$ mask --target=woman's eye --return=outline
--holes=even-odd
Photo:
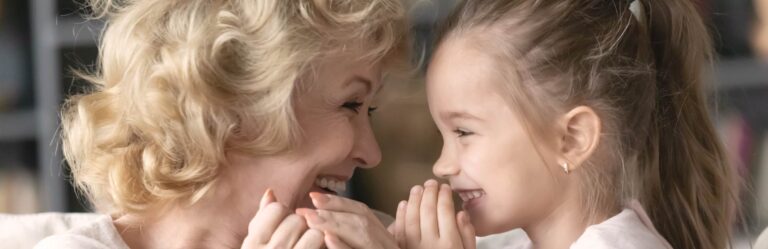
[[[342,106],[342,107],[350,110],[356,112],[354,113],[359,113],[359,110],[362,105],[362,102],[345,102]]]
[[[454,133],[456,133],[458,137],[463,137],[471,135],[475,134],[474,133],[470,131],[463,129],[459,128],[454,130]]]
[[[370,116],[379,108],[377,107],[372,106],[368,108],[368,115]]]

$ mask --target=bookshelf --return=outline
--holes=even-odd
[[[6,11],[27,11],[16,15],[28,18],[28,22],[21,22],[26,31],[8,35],[28,36],[20,39],[29,41],[25,48],[31,58],[30,79],[20,83],[30,86],[32,96],[26,100],[28,104],[21,104],[0,110],[0,144],[12,147],[16,144],[31,143],[35,144],[33,151],[16,151],[19,153],[35,155],[36,159],[21,166],[36,174],[36,187],[39,205],[36,211],[53,212],[82,211],[78,203],[71,203],[76,199],[68,182],[60,147],[58,136],[60,106],[69,90],[66,86],[72,81],[68,69],[92,63],[95,58],[95,53],[88,53],[90,62],[86,62],[79,58],[70,58],[85,50],[95,51],[99,34],[104,24],[97,21],[89,21],[81,18],[79,14],[70,12],[78,5],[66,1],[44,0],[18,1],[8,7],[17,7]],[[1,162],[7,165],[14,162]],[[4,156],[0,151],[0,159]]]

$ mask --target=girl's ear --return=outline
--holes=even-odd
[[[591,157],[599,143],[601,131],[601,122],[600,118],[592,108],[585,106],[578,106],[567,113],[562,117],[558,123],[561,136],[558,147],[561,158],[558,159],[558,164],[563,165],[567,163],[569,171],[578,170],[585,161]]]

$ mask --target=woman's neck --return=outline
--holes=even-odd
[[[130,248],[148,249],[153,248],[240,248],[242,242],[246,235],[248,224],[256,210],[249,212],[240,212],[246,210],[232,210],[233,207],[224,207],[224,203],[239,203],[229,199],[238,197],[235,195],[230,195],[220,192],[209,196],[222,197],[215,200],[211,199],[204,199],[189,207],[171,207],[165,212],[158,211],[146,214],[130,214],[118,217],[114,220],[114,224],[123,239]],[[241,217],[244,213],[247,217]]]
[[[587,219],[586,214],[588,213],[576,199],[572,199],[564,202],[542,219],[535,223],[523,228],[532,243],[534,249],[567,249],[582,235],[588,226],[600,223],[609,217],[606,215],[599,215],[593,219]]]

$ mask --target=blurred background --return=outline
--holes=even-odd
[[[63,161],[57,136],[59,106],[67,96],[81,91],[84,83],[72,77],[71,69],[93,66],[97,55],[97,39],[103,24],[97,21],[84,21],[78,0],[0,0],[0,213],[69,212],[89,211],[88,205],[77,197],[69,182],[69,174]],[[719,57],[708,93],[713,101],[713,116],[733,163],[744,179],[742,211],[745,218],[738,226],[740,237],[751,238],[751,231],[760,231],[768,225],[768,118],[768,0],[693,0],[698,4],[704,17],[711,22],[715,35]],[[384,156],[381,165],[375,169],[358,171],[350,184],[349,195],[387,213],[393,214],[398,201],[406,198],[410,187],[432,177],[431,166],[440,154],[441,140],[427,110],[423,80],[391,84],[387,89],[398,94],[384,94],[380,106],[372,122]],[[413,22],[412,32],[417,41],[417,55],[429,58],[436,23],[447,15],[455,4],[455,0],[431,0],[414,4],[410,11]]]

